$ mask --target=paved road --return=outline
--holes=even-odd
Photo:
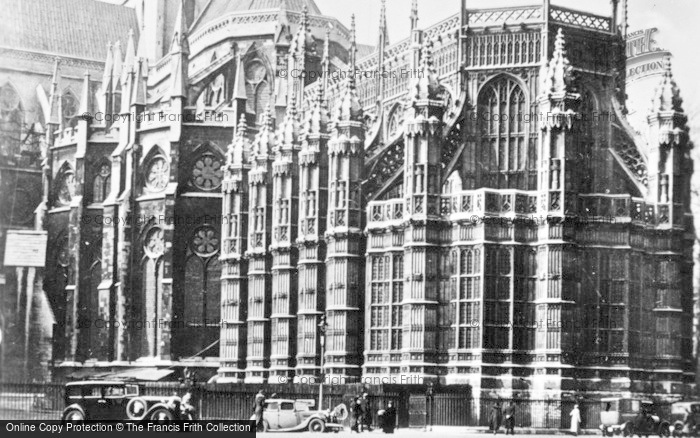
[[[347,429],[336,434],[317,434],[305,432],[293,433],[258,433],[257,436],[264,438],[298,438],[324,437],[331,438],[335,437],[340,438],[371,438],[393,437],[400,438],[425,438],[429,437],[448,438],[492,438],[494,435],[482,432],[475,432],[471,429],[456,427],[433,427],[433,431],[424,431],[421,429],[399,429],[395,431],[394,435],[389,435],[376,431],[359,434],[351,432]],[[517,434],[516,430],[516,436],[528,438],[551,438],[555,436],[570,436],[563,433],[555,435],[550,434],[544,435]],[[502,433],[495,436],[501,438],[507,437]],[[584,435],[579,435],[579,438],[584,437]]]

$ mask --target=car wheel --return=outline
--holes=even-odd
[[[659,436],[662,437],[669,437],[670,435],[670,429],[668,425],[662,425],[660,428],[659,432]]]
[[[173,414],[169,409],[162,407],[156,409],[151,413],[149,417],[151,421],[160,421],[165,422],[174,420],[175,418]]]
[[[63,417],[63,421],[66,422],[70,422],[74,423],[78,422],[82,422],[86,419],[84,415],[80,410],[76,409],[71,409],[64,413]]]
[[[325,424],[322,420],[318,419],[314,419],[309,422],[308,430],[311,432],[318,432],[316,433],[324,432],[325,428]]]
[[[130,420],[141,420],[146,416],[148,408],[148,404],[144,399],[140,398],[134,398],[129,401],[126,407],[126,411],[127,415]]]

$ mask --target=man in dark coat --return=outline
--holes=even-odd
[[[255,395],[254,408],[254,413],[256,424],[256,431],[263,431],[263,415],[265,399],[265,396],[262,389]]]
[[[395,408],[393,402],[389,401],[386,410],[384,411],[383,422],[383,432],[386,433],[393,434],[395,429],[396,421],[396,417],[397,413]]]
[[[355,397],[353,400],[351,409],[353,417],[353,422],[350,430],[358,433],[362,431],[362,423],[363,413],[361,399],[360,397]]]
[[[489,430],[493,431],[493,435],[497,434],[499,428],[500,428],[502,421],[502,412],[501,407],[499,402],[492,409],[489,415]]]
[[[372,410],[369,398],[367,392],[362,395],[362,405],[363,417],[362,415],[363,430],[373,431],[371,426],[372,420]]]
[[[514,436],[515,418],[515,407],[512,402],[505,408],[504,415],[504,424],[506,431],[506,435],[510,434]]]

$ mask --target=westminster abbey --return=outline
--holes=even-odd
[[[420,27],[417,7],[406,5],[412,31],[402,40],[389,44],[384,3],[378,3],[379,31],[376,47],[357,44],[354,19],[349,27],[321,12],[313,0],[137,0],[140,32],[107,47],[103,77],[86,75],[75,94],[78,118],[61,118],[62,65],[55,66],[49,101],[39,222],[49,235],[43,286],[56,319],[53,341],[55,373],[126,368],[194,369],[213,381],[257,383],[301,382],[321,375],[349,382],[418,380],[442,385],[469,384],[474,395],[556,397],[568,392],[599,394],[680,394],[694,382],[692,268],[693,231],[690,210],[690,145],[682,103],[669,60],[648,111],[646,133],[633,129],[626,119],[625,48],[627,1],[613,0],[610,15],[602,16],[541,2],[535,6],[474,10],[462,2],[449,2],[454,14],[436,25]]]

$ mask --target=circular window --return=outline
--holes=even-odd
[[[147,255],[152,258],[157,258],[163,255],[165,251],[164,232],[161,228],[155,227],[148,232],[145,239],[144,244],[144,249]]]
[[[191,247],[194,252],[201,257],[210,257],[216,254],[219,250],[220,240],[219,234],[217,230],[210,226],[205,226],[196,230],[192,238]]]
[[[204,190],[214,190],[219,188],[222,184],[223,174],[221,159],[212,153],[205,153],[195,161],[193,170],[192,171],[192,183],[198,188]]]
[[[266,74],[266,70],[263,64],[259,60],[254,60],[247,65],[245,70],[246,76],[247,81],[253,84],[256,84],[260,82],[265,78]]]
[[[19,107],[20,103],[20,99],[18,94],[9,86],[5,86],[0,89],[0,110],[7,111],[11,111]]]
[[[164,156],[157,156],[151,160],[147,168],[146,175],[146,188],[153,192],[159,192],[165,189],[169,180],[169,165]]]
[[[57,203],[61,206],[69,206],[75,193],[75,177],[73,171],[67,171],[61,175],[58,182]]]

